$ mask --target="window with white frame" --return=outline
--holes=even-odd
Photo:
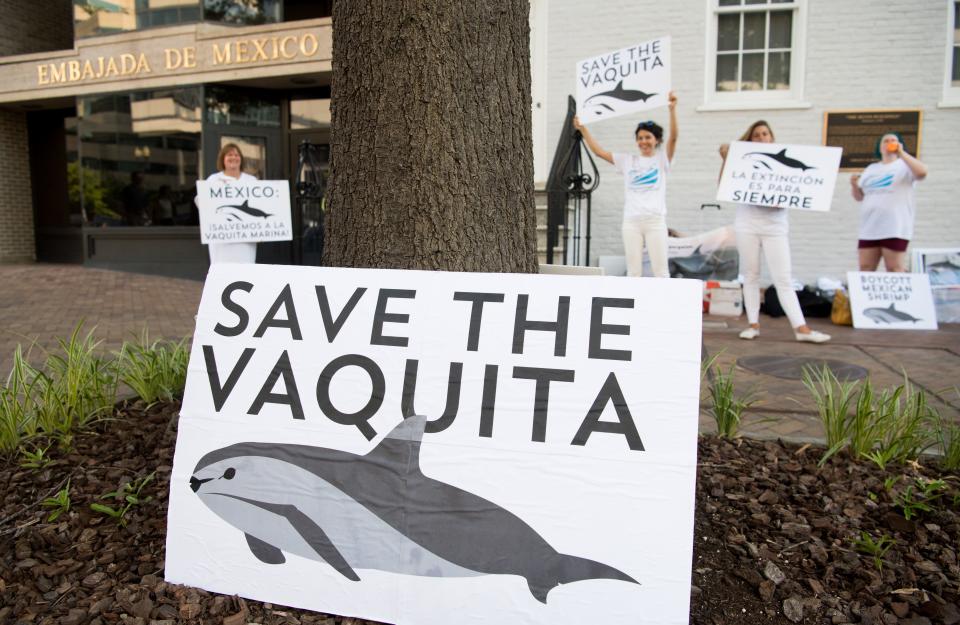
[[[803,32],[803,0],[709,0],[712,15],[711,26],[708,33],[708,54],[707,97],[707,103],[741,103],[798,100],[802,92]]]
[[[960,0],[947,0],[947,28],[945,70],[943,99],[940,105],[953,107],[960,106]]]

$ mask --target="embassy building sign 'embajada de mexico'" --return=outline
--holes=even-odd
[[[194,183],[215,172],[219,149],[230,142],[241,147],[245,171],[261,180],[293,179],[297,165],[297,147],[304,139],[319,146],[321,176],[328,169],[332,35],[330,0],[55,0],[44,3],[19,3],[18,16],[3,27],[0,60],[0,144],[12,146],[0,151],[4,163],[0,182],[8,191],[9,206],[0,205],[0,229],[13,237],[0,242],[0,261],[39,260],[202,278],[207,268],[207,252],[200,242]],[[259,244],[259,262],[318,264],[322,238],[320,201],[304,203],[294,219],[295,240]],[[6,166],[12,161],[30,165],[19,169]]]

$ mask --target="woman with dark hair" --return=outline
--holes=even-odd
[[[207,178],[207,182],[227,185],[237,182],[251,182],[257,180],[257,178],[242,171],[244,163],[244,159],[239,146],[233,143],[228,143],[223,146],[218,154],[216,164],[218,171]],[[243,263],[252,264],[256,262],[256,242],[237,242],[235,243],[212,243],[208,244],[210,259],[211,264],[222,263]]]
[[[655,277],[669,278],[667,250],[666,203],[666,182],[674,155],[678,136],[676,109],[677,97],[670,91],[669,98],[670,131],[664,145],[662,127],[652,121],[640,122],[635,131],[635,141],[640,153],[611,153],[600,146],[585,126],[581,124],[577,116],[574,120],[574,125],[582,134],[589,149],[600,158],[614,165],[624,177],[625,196],[622,231],[628,276],[641,276],[645,243]]]
[[[743,297],[749,326],[739,334],[740,339],[753,340],[759,336],[760,281],[761,271],[760,259],[762,251],[780,303],[794,330],[796,340],[802,342],[823,343],[830,340],[830,335],[812,329],[807,326],[795,291],[792,286],[791,262],[788,233],[787,209],[755,205],[738,204],[735,221],[735,230],[740,262],[740,271],[744,276]],[[772,143],[776,140],[767,121],[758,120],[749,127],[739,140],[761,143]],[[726,161],[729,145],[724,143],[720,147],[721,157]]]
[[[867,166],[863,173],[851,176],[852,195],[861,205],[858,251],[860,271],[876,271],[882,257],[887,272],[906,272],[906,251],[913,232],[915,210],[914,187],[916,181],[923,180],[928,174],[927,166],[905,151],[902,139],[898,133],[887,133],[880,137],[876,145],[875,154],[880,160]]]

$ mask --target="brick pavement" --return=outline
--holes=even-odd
[[[117,350],[122,342],[147,329],[152,337],[179,338],[191,335],[203,283],[194,281],[86,268],[74,265],[29,264],[21,265],[0,265],[0,373],[8,372],[15,345],[35,343],[46,350],[55,346],[57,337],[66,338],[81,319],[87,328],[96,327],[96,336],[103,339],[105,348]],[[901,383],[905,374],[912,383],[928,391],[932,405],[944,415],[960,419],[960,325],[943,326],[939,331],[873,331],[834,326],[825,320],[810,320],[811,327],[833,334],[834,340],[824,345],[798,344],[786,320],[763,317],[761,338],[751,342],[736,338],[746,321],[706,316],[704,326],[704,344],[708,354],[719,354],[718,361],[725,368],[741,357],[757,355],[811,357],[843,361],[867,369],[874,384],[881,388]],[[810,397],[800,381],[784,379],[740,368],[736,370],[737,389],[755,389],[762,401],[749,410],[742,429],[748,436],[806,441],[820,440],[823,434]],[[703,404],[700,419],[701,431],[713,431],[714,425]]]

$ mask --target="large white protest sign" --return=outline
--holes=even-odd
[[[869,329],[937,329],[937,318],[928,275],[912,273],[858,272],[847,272],[853,322],[854,328]]]
[[[580,120],[583,124],[667,105],[671,85],[670,62],[670,36],[637,44],[581,61],[576,64],[577,96],[577,109]]]
[[[165,574],[168,581],[285,605],[400,624],[497,623],[686,624],[689,612],[700,369],[701,282],[690,280],[214,265],[208,275],[197,320],[171,481]]]
[[[200,219],[201,240],[203,244],[218,243],[258,242],[292,240],[292,224],[288,180],[253,180],[232,182],[227,184],[217,181],[197,181],[197,202]]]
[[[717,195],[718,200],[747,204],[817,211],[829,211],[842,152],[842,148],[832,147],[745,142],[736,141],[730,144]]]

